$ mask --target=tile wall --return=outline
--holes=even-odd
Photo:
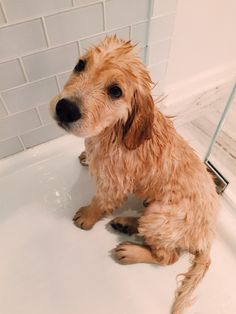
[[[132,0],[109,0],[103,1],[85,0],[0,0],[0,158],[8,156],[65,134],[51,119],[48,112],[48,102],[63,86],[81,53],[91,44],[97,42],[107,34],[116,34],[125,39],[132,39],[140,43],[140,54],[144,59],[147,36],[149,37],[148,65],[154,81],[164,82],[173,28],[176,1],[170,0]],[[149,26],[148,21],[150,6],[152,11],[150,34],[148,35]],[[160,93],[163,87],[163,83],[154,89],[154,93]]]

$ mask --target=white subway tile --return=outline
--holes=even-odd
[[[32,83],[16,88],[3,92],[2,95],[8,108],[10,112],[15,112],[25,110],[32,107],[36,105],[43,104],[47,102],[54,96],[59,92],[57,87],[56,80],[54,77],[50,78],[36,82]]]
[[[75,5],[85,5],[100,1],[101,0],[74,0]]]
[[[175,11],[176,10],[177,0],[155,0],[154,3],[153,16],[155,16],[170,13]]]
[[[116,34],[119,37],[126,40],[129,40],[129,27],[125,27],[125,28],[114,30],[101,34],[84,39],[80,41],[82,49],[87,49],[89,46],[94,45],[98,43],[102,40],[108,35],[112,35]]]
[[[66,132],[62,129],[57,126],[56,123],[55,123],[48,125],[32,131],[25,134],[21,135],[22,142],[23,142],[25,147],[27,148],[43,143],[58,137],[66,134]]]
[[[71,0],[16,0],[2,0],[8,17],[9,21],[12,21],[41,15],[52,12],[54,10],[59,10],[73,6]]]
[[[19,152],[23,151],[24,149],[18,137],[14,137],[7,140],[3,141],[0,142],[0,158],[3,158]]]
[[[36,80],[48,76],[69,70],[73,69],[77,61],[79,56],[77,43],[73,43],[64,46],[52,49],[48,49],[48,50],[30,55],[23,58],[23,61],[29,80]]]
[[[147,42],[148,28],[148,26],[147,22],[141,22],[143,23],[134,24],[132,27],[132,40],[143,46],[145,46]]]
[[[174,25],[174,15],[172,14],[170,15],[165,16],[161,17],[158,17],[151,20],[150,35],[150,42],[155,42],[159,41],[164,40],[172,36],[173,29]]]
[[[107,25],[108,29],[111,28],[115,28],[127,25],[141,21],[142,21],[148,18],[148,16],[149,0],[110,0],[106,1],[106,11]]]
[[[0,128],[0,140],[1,140],[19,135],[28,131],[31,129],[39,127],[41,123],[40,122],[39,118],[35,109],[33,109],[27,111],[9,116],[1,119]]]
[[[60,90],[62,90],[66,82],[69,78],[72,72],[70,71],[68,72],[66,72],[58,75],[58,79],[60,87]]]
[[[6,23],[6,21],[2,10],[1,3],[0,6],[0,25],[2,25]]]
[[[170,47],[171,42],[170,40],[167,40],[155,43],[154,43],[150,45],[149,64],[155,64],[159,63],[168,59]]]
[[[2,102],[1,97],[0,100],[0,118],[5,117],[7,114],[6,110]]]
[[[49,104],[45,104],[40,106],[39,105],[38,110],[42,121],[45,125],[53,122],[54,121],[49,112]]]
[[[17,86],[18,85],[25,83],[26,81],[24,77],[22,69],[18,60],[11,60],[13,61],[5,62],[0,64],[0,90],[2,90]]]
[[[160,81],[164,79],[166,72],[167,66],[167,62],[164,62],[162,63],[148,67],[149,70],[151,75],[151,78],[154,83],[158,83]]]
[[[4,59],[19,56],[28,52],[46,47],[46,43],[40,19],[35,20],[16,24],[0,28],[0,36],[1,40],[0,51],[0,59]]]
[[[102,4],[99,3],[85,7],[77,8],[58,14],[52,15],[44,18],[45,20],[50,40],[53,44],[60,44],[69,41],[77,40],[81,37],[88,36],[103,31],[103,21]]]

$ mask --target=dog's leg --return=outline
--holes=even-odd
[[[87,230],[91,229],[96,222],[101,218],[102,218],[104,214],[100,209],[98,206],[97,206],[92,202],[90,205],[82,207],[77,211],[73,218],[74,224],[78,227],[82,229]]]
[[[120,190],[116,189],[117,191],[114,197],[114,188],[105,186],[101,184],[97,186],[97,191],[95,196],[94,196],[90,205],[80,208],[76,213],[73,219],[75,225],[81,228],[86,230],[91,229],[96,222],[106,215],[112,213],[113,210],[120,206],[122,202],[126,199],[127,193],[121,189]]]
[[[86,151],[84,151],[79,155],[79,159],[82,166],[87,166],[90,164],[88,164]]]
[[[138,221],[139,217],[121,216],[122,217],[117,217],[110,221],[110,225],[111,225],[113,229],[126,234],[131,235],[138,233]]]
[[[153,251],[150,247],[136,244],[129,242],[125,242],[118,245],[114,251],[114,256],[120,264],[124,264],[143,263],[147,263],[163,265],[170,265],[174,263],[178,260],[180,255],[179,250],[169,250],[162,248]]]

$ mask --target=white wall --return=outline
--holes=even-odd
[[[236,55],[236,0],[179,0],[177,5],[173,35],[166,78],[166,89],[169,90],[180,84],[186,84],[190,80],[197,80],[201,77],[205,77],[209,80],[213,80],[218,76],[227,75],[228,71],[235,71]]]

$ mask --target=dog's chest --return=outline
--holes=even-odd
[[[100,143],[93,140],[87,140],[85,146],[86,144],[87,159],[89,164],[89,168],[92,175],[97,177],[104,178],[111,176],[115,179],[116,178],[123,182],[122,177],[127,178],[128,174],[130,174],[130,166],[131,161],[127,160],[126,156],[122,149],[115,147],[109,147],[109,150]],[[128,173],[127,168],[129,168],[129,172]]]

